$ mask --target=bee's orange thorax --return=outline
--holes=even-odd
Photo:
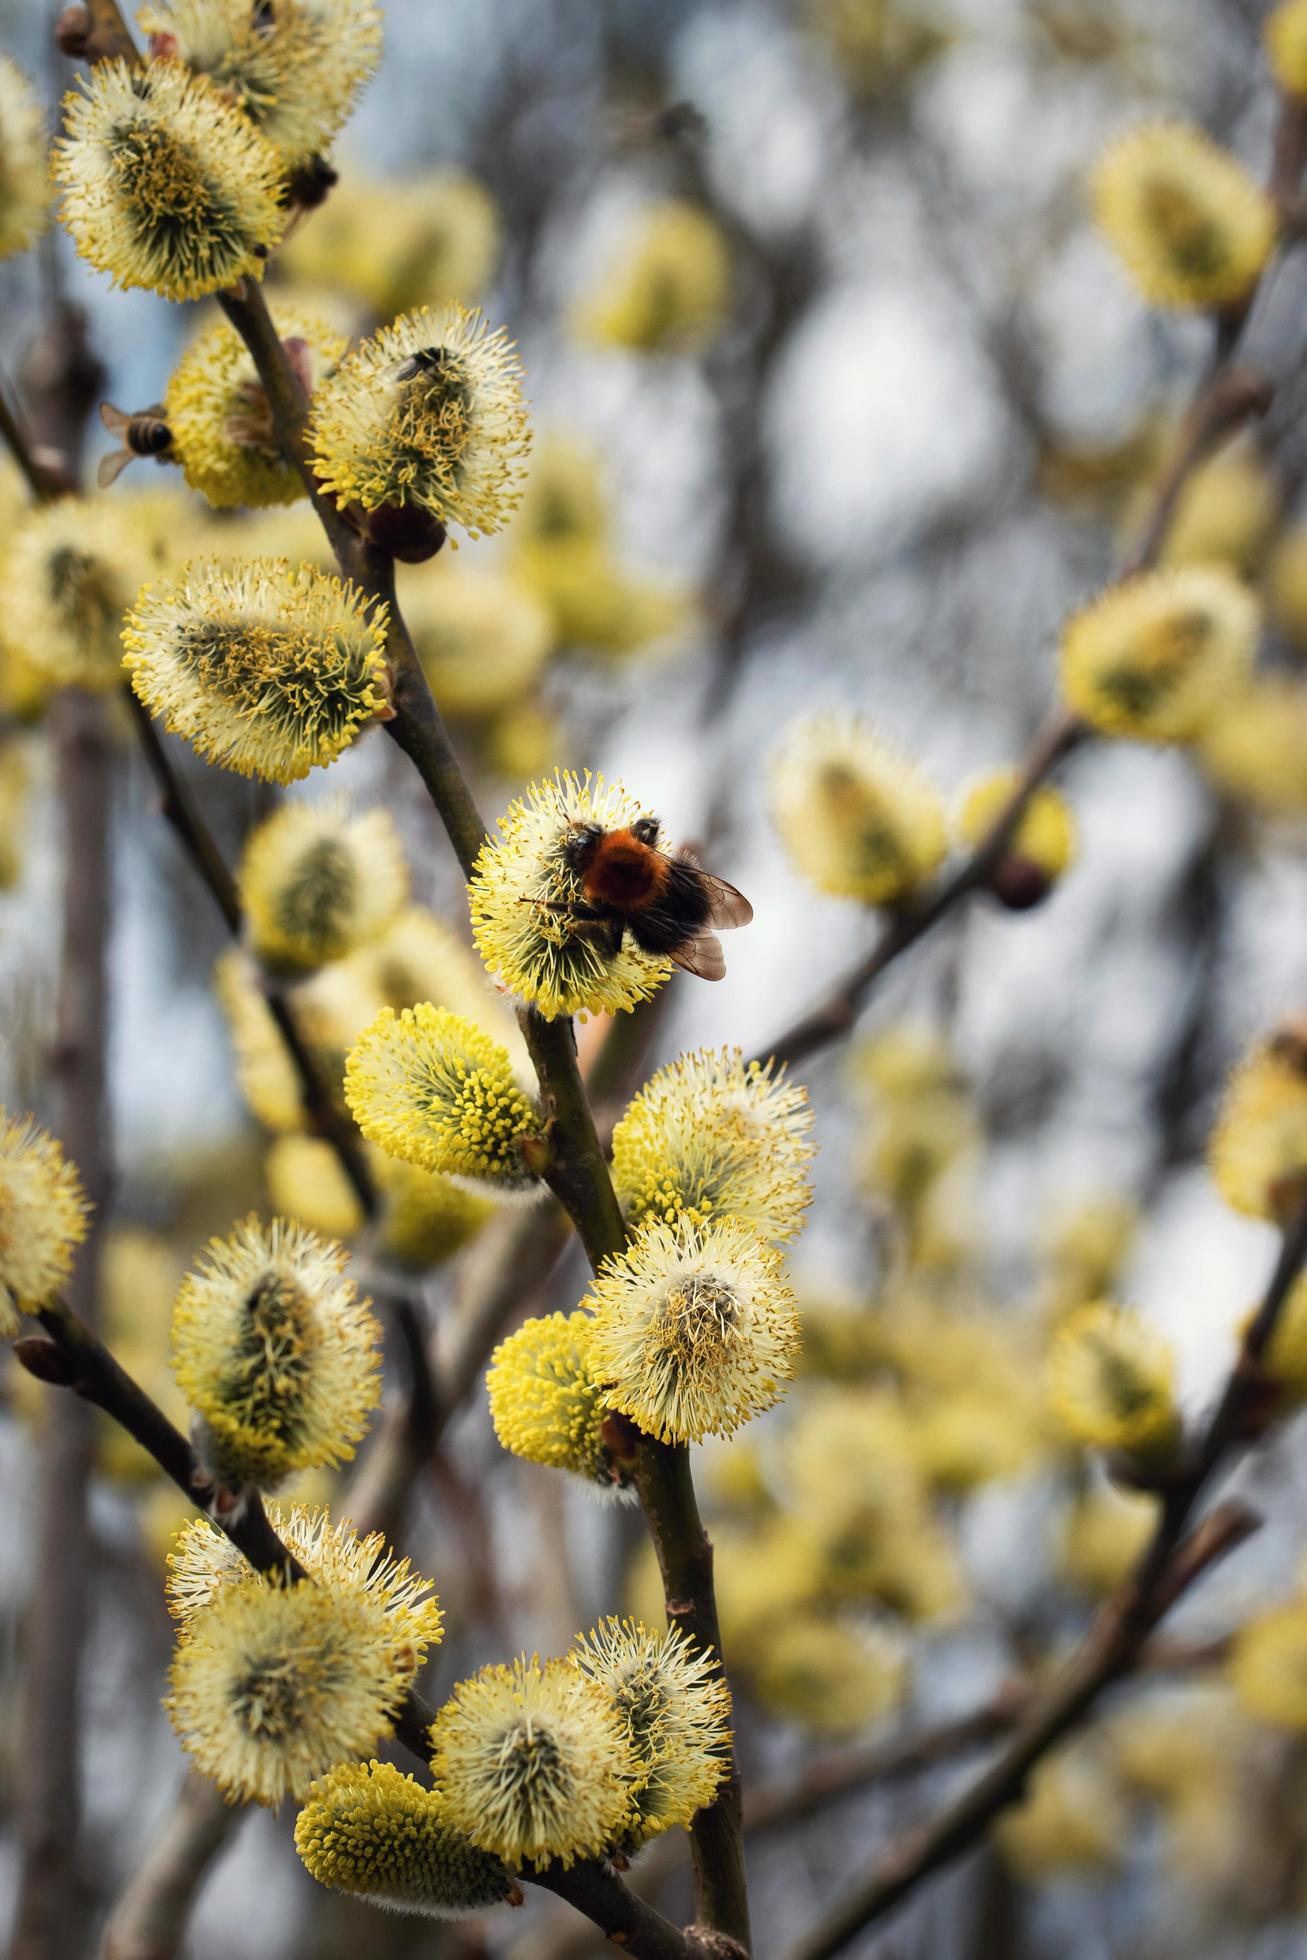
[[[627,828],[608,832],[598,844],[581,880],[585,896],[592,902],[622,910],[638,910],[653,904],[664,890],[671,865],[664,854],[639,841]]]

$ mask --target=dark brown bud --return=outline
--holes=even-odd
[[[1016,853],[1009,853],[999,860],[990,875],[989,888],[1005,908],[1015,911],[1025,911],[1043,902],[1049,894],[1055,882],[1042,867],[1029,857]]]
[[[370,543],[402,563],[422,563],[437,554],[446,541],[446,532],[439,520],[420,507],[413,505],[383,505],[377,509],[356,514],[353,508],[347,513],[350,521]]]
[[[53,30],[56,47],[66,56],[72,59],[86,58],[92,23],[88,7],[80,4],[73,4],[64,8],[56,19]]]
[[[634,1463],[638,1455],[641,1433],[636,1425],[619,1412],[610,1410],[605,1413],[600,1423],[600,1435],[604,1446],[616,1463],[627,1465]]]
[[[21,1336],[13,1341],[12,1349],[16,1359],[34,1378],[55,1386],[72,1387],[76,1380],[76,1371],[71,1357],[52,1340],[43,1335]]]

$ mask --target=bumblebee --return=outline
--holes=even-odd
[[[655,816],[641,816],[628,827],[610,830],[590,821],[572,824],[561,849],[564,862],[580,883],[580,898],[569,908],[575,916],[593,920],[609,933],[612,953],[619,951],[625,931],[644,952],[670,960],[689,973],[708,980],[724,978],[725,964],[717,931],[745,926],[754,917],[751,904],[734,886],[704,870],[687,850],[669,853],[658,848],[659,821]]]

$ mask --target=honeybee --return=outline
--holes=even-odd
[[[171,432],[164,418],[164,405],[158,404],[129,415],[105,401],[99,408],[101,423],[110,434],[119,438],[122,446],[101,458],[97,471],[97,482],[101,488],[107,488],[115,482],[125,467],[137,457],[152,457],[157,461],[167,461],[172,442]]]
[[[440,346],[415,350],[395,371],[395,381],[402,383],[412,380],[421,373],[431,375],[440,372],[446,357],[446,350]]]
[[[750,902],[731,884],[703,870],[689,852],[667,853],[657,847],[659,824],[655,816],[640,816],[628,827],[609,830],[594,822],[573,822],[562,848],[563,861],[580,882],[581,896],[565,908],[578,918],[591,919],[610,934],[611,952],[619,952],[626,930],[644,952],[669,959],[685,971],[708,980],[724,978],[725,963],[716,931],[748,925],[754,915]]]

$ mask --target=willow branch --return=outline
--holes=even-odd
[[[571,1022],[546,1020],[529,1008],[519,1018],[537,1072],[553,1154],[545,1178],[572,1217],[593,1267],[622,1252],[628,1237],[580,1073]],[[698,1510],[687,1445],[670,1446],[641,1434],[635,1461],[635,1480],[659,1562],[668,1617],[724,1667],[714,1588],[712,1549]],[[699,1914],[705,1922],[748,1949],[750,1930],[743,1852],[739,1771],[732,1756],[731,1770],[711,1805],[698,1812],[689,1828]]]
[[[111,1912],[104,1934],[100,1960],[176,1960],[200,1884],[249,1812],[226,1801],[217,1787],[194,1771],[189,1771],[162,1825]]]
[[[1090,730],[1066,709],[1055,709],[1033,739],[1012,794],[974,851],[924,899],[902,906],[871,951],[845,974],[824,997],[759,1053],[796,1065],[851,1030],[873,985],[896,961],[973,893],[986,887],[1011,842],[1031,799],[1056,768],[1089,737]],[[1258,369],[1232,366],[1228,349],[1198,384],[1154,493],[1140,534],[1116,576],[1123,580],[1153,568],[1160,558],[1179,501],[1195,470],[1252,420],[1265,416],[1273,400],[1274,382]]]
[[[356,536],[320,491],[306,445],[307,398],[278,338],[261,291],[248,281],[240,296],[222,295],[223,309],[243,339],[266,389],[279,442],[306,485],[343,571],[355,578],[376,604],[386,606],[395,713],[387,728],[413,762],[442,821],[465,877],[469,877],[486,832],[396,603],[392,559]],[[552,1156],[544,1175],[575,1225],[593,1265],[621,1250],[627,1235],[581,1079],[570,1020],[549,1021],[527,1008],[520,1017],[547,1114]],[[662,1567],[670,1615],[687,1614],[703,1630],[720,1662],[710,1550],[695,1503],[687,1454],[642,1440],[637,1479]],[[734,1773],[713,1805],[698,1814],[691,1828],[700,1914],[707,1923],[747,1947],[749,1935],[737,1783]]]
[[[1244,1505],[1220,1504],[1186,1537],[1189,1520],[1211,1478],[1245,1445],[1252,1418],[1264,1401],[1264,1382],[1259,1365],[1290,1290],[1307,1257],[1307,1206],[1305,1202],[1283,1239],[1277,1264],[1218,1404],[1185,1470],[1168,1489],[1154,1534],[1134,1570],[1104,1610],[1060,1679],[1026,1714],[1001,1759],[931,1823],[894,1845],[871,1878],[838,1903],[792,1951],[789,1960],[825,1960],[903,1903],[929,1877],[974,1845],[1002,1810],[1022,1797],[1034,1766],[1084,1719],[1105,1688],[1133,1668],[1157,1623],[1212,1565],[1247,1537],[1256,1524]]]

